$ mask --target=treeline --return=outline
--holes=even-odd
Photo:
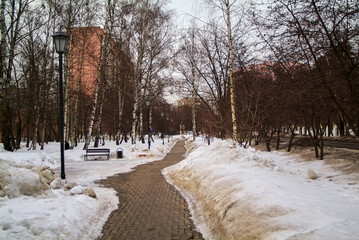
[[[342,137],[349,133],[359,137],[359,2],[348,0],[303,0],[289,1],[271,0],[261,4],[234,0],[204,0],[200,2],[203,15],[195,16],[187,30],[181,31],[173,26],[173,13],[169,11],[165,1],[155,0],[99,0],[60,1],[1,0],[0,19],[1,42],[0,75],[1,79],[0,120],[2,141],[6,150],[19,149],[21,137],[25,137],[34,150],[39,143],[42,149],[46,141],[58,140],[58,59],[53,47],[51,35],[61,27],[69,36],[68,50],[65,56],[64,68],[65,124],[65,140],[75,146],[80,139],[86,141],[85,149],[93,137],[97,139],[105,133],[120,142],[130,135],[132,143],[142,139],[148,130],[147,113],[151,128],[157,131],[175,132],[183,121],[187,130],[192,130],[194,139],[198,132],[210,135],[232,138],[234,147],[238,144],[246,146],[263,140],[270,151],[270,143],[284,134],[289,134],[291,144],[297,129],[304,129],[311,136],[317,158],[323,158],[323,136],[337,126]],[[176,109],[164,100],[165,88],[170,85],[175,86],[181,94],[186,93],[188,98],[187,104]],[[99,51],[90,43],[94,41],[86,29],[92,29],[97,35]],[[93,81],[90,87],[83,82],[92,74]],[[91,62],[96,69],[90,73],[86,70]],[[151,100],[151,108],[146,108],[145,99]],[[101,31],[94,30],[93,26],[101,26]]]
[[[102,134],[106,133],[119,142],[126,139],[126,134],[130,133],[133,144],[147,132],[145,99],[151,100],[150,116],[159,118],[160,112],[166,112],[165,119],[173,111],[163,97],[166,75],[163,71],[168,68],[169,62],[173,54],[171,45],[173,36],[171,25],[172,12],[165,9],[165,2],[152,0],[95,1],[89,0],[67,1],[1,0],[0,20],[1,40],[0,77],[1,77],[0,120],[1,139],[5,149],[10,151],[20,148],[20,141],[25,136],[29,148],[36,149],[38,143],[44,149],[44,143],[58,139],[59,104],[58,97],[58,56],[54,51],[52,35],[61,28],[69,36],[64,64],[64,122],[65,140],[74,146],[82,139],[87,149],[91,138],[96,138],[95,145]],[[159,129],[161,123],[152,121],[152,127]],[[96,69],[89,73],[88,69]],[[88,83],[88,78],[93,81]]]
[[[349,133],[359,137],[359,3],[355,1],[318,1],[314,0],[286,1],[268,1],[264,4],[253,4],[244,5],[237,1],[221,0],[206,1],[210,7],[212,18],[206,22],[194,20],[191,29],[183,34],[181,52],[177,69],[182,74],[187,91],[201,101],[197,106],[197,114],[204,117],[201,122],[197,120],[198,128],[208,134],[225,137],[232,136],[233,141],[245,146],[264,140],[269,151],[271,141],[275,136],[279,145],[279,138],[284,132],[290,136],[289,151],[296,131],[305,130],[312,140],[317,158],[323,159],[324,144],[323,139],[324,134],[333,134],[333,125],[338,127],[342,137]],[[231,62],[233,62],[233,85],[230,81]],[[234,94],[234,100],[230,97]]]

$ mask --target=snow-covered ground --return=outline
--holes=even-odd
[[[6,152],[0,144],[0,239],[94,239],[101,234],[102,227],[111,212],[118,207],[118,198],[114,190],[102,187],[93,181],[99,180],[118,173],[129,172],[137,165],[162,159],[170,150],[176,142],[175,138],[170,139],[169,144],[166,137],[165,146],[160,139],[155,139],[150,151],[147,144],[138,143],[134,145],[124,143],[118,146],[113,142],[107,141],[104,147],[111,149],[111,159],[107,161],[84,161],[83,156],[85,152],[81,143],[75,149],[65,151],[65,163],[66,183],[59,178],[60,158],[59,143],[50,143],[45,146],[45,150],[28,150],[24,147],[16,152]],[[124,158],[116,159],[118,147],[122,148]]]
[[[252,148],[246,149],[241,148],[231,149],[231,142],[216,139],[209,147],[200,137],[194,142],[187,141],[187,159],[162,171],[167,180],[181,191],[189,203],[193,217],[195,223],[206,239],[326,239],[343,239],[352,240],[359,239],[359,173],[347,175],[333,169],[323,161],[315,160],[309,161],[301,159],[297,156],[279,152],[261,152]]]
[[[206,239],[352,239],[359,239],[359,175],[355,173],[346,175],[333,169],[323,161],[314,161],[300,160],[298,156],[277,152],[263,152],[252,149],[231,149],[231,142],[215,139],[209,147],[200,137],[194,142],[187,141],[187,158],[181,162],[162,171],[166,179],[183,193],[189,203],[195,223]],[[164,145],[156,138],[149,151],[146,144],[138,143],[134,146],[129,143],[118,146],[113,142],[106,142],[105,148],[111,148],[111,159],[107,161],[83,161],[82,143],[75,149],[65,151],[66,184],[59,179],[59,143],[46,144],[44,151],[22,149],[15,152],[8,152],[0,149],[0,239],[94,239],[100,235],[102,227],[111,212],[116,209],[119,202],[114,190],[102,187],[94,181],[116,174],[130,171],[137,165],[162,159],[175,143],[176,137]],[[116,159],[117,147],[123,148],[124,158]]]

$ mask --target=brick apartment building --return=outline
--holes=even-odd
[[[89,110],[93,101],[96,84],[96,80],[98,76],[99,62],[101,51],[102,40],[104,36],[104,29],[99,27],[82,27],[80,28],[73,28],[71,34],[71,42],[69,48],[70,49],[67,55],[69,59],[71,67],[69,71],[70,76],[69,83],[71,95],[70,98],[74,98],[76,96],[80,96],[77,111],[73,111],[78,119],[76,125],[80,124],[81,133],[86,133],[89,120]],[[119,86],[125,94],[126,102],[130,102],[131,85],[129,83],[133,75],[133,64],[128,53],[121,50],[119,43],[111,39],[109,45],[110,50],[109,52],[110,56],[109,65],[105,72],[101,72],[99,88],[102,89],[106,83],[105,94],[104,100],[99,96],[99,103],[103,100],[103,116],[101,129],[103,133],[113,134],[115,123],[117,121],[116,110],[118,107]],[[125,107],[124,114],[132,110]],[[70,108],[74,107],[74,100]],[[81,87],[77,90],[78,85]]]
[[[80,91],[85,94],[90,96],[93,94],[95,87],[95,82],[97,77],[98,71],[99,61],[101,49],[101,44],[104,33],[104,29],[97,27],[84,27],[80,28],[72,28],[72,43],[70,56],[71,66],[70,72],[71,76],[71,87],[75,90],[79,78],[81,78],[80,87]]]

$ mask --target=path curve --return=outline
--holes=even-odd
[[[113,176],[99,182],[105,186],[113,188],[118,192],[119,200],[119,208],[112,212],[104,226],[102,232],[102,236],[100,239],[151,240],[157,239],[160,240],[170,239],[174,240],[191,239],[203,239],[202,235],[197,231],[191,219],[187,204],[185,200],[177,190],[167,183],[161,173],[162,169],[177,163],[182,160],[185,152],[184,141],[179,141],[176,144],[163,160],[149,163],[144,165],[137,166],[132,172]]]

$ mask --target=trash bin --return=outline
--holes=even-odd
[[[123,158],[123,149],[121,148],[119,148],[116,150],[117,154],[117,158]]]

